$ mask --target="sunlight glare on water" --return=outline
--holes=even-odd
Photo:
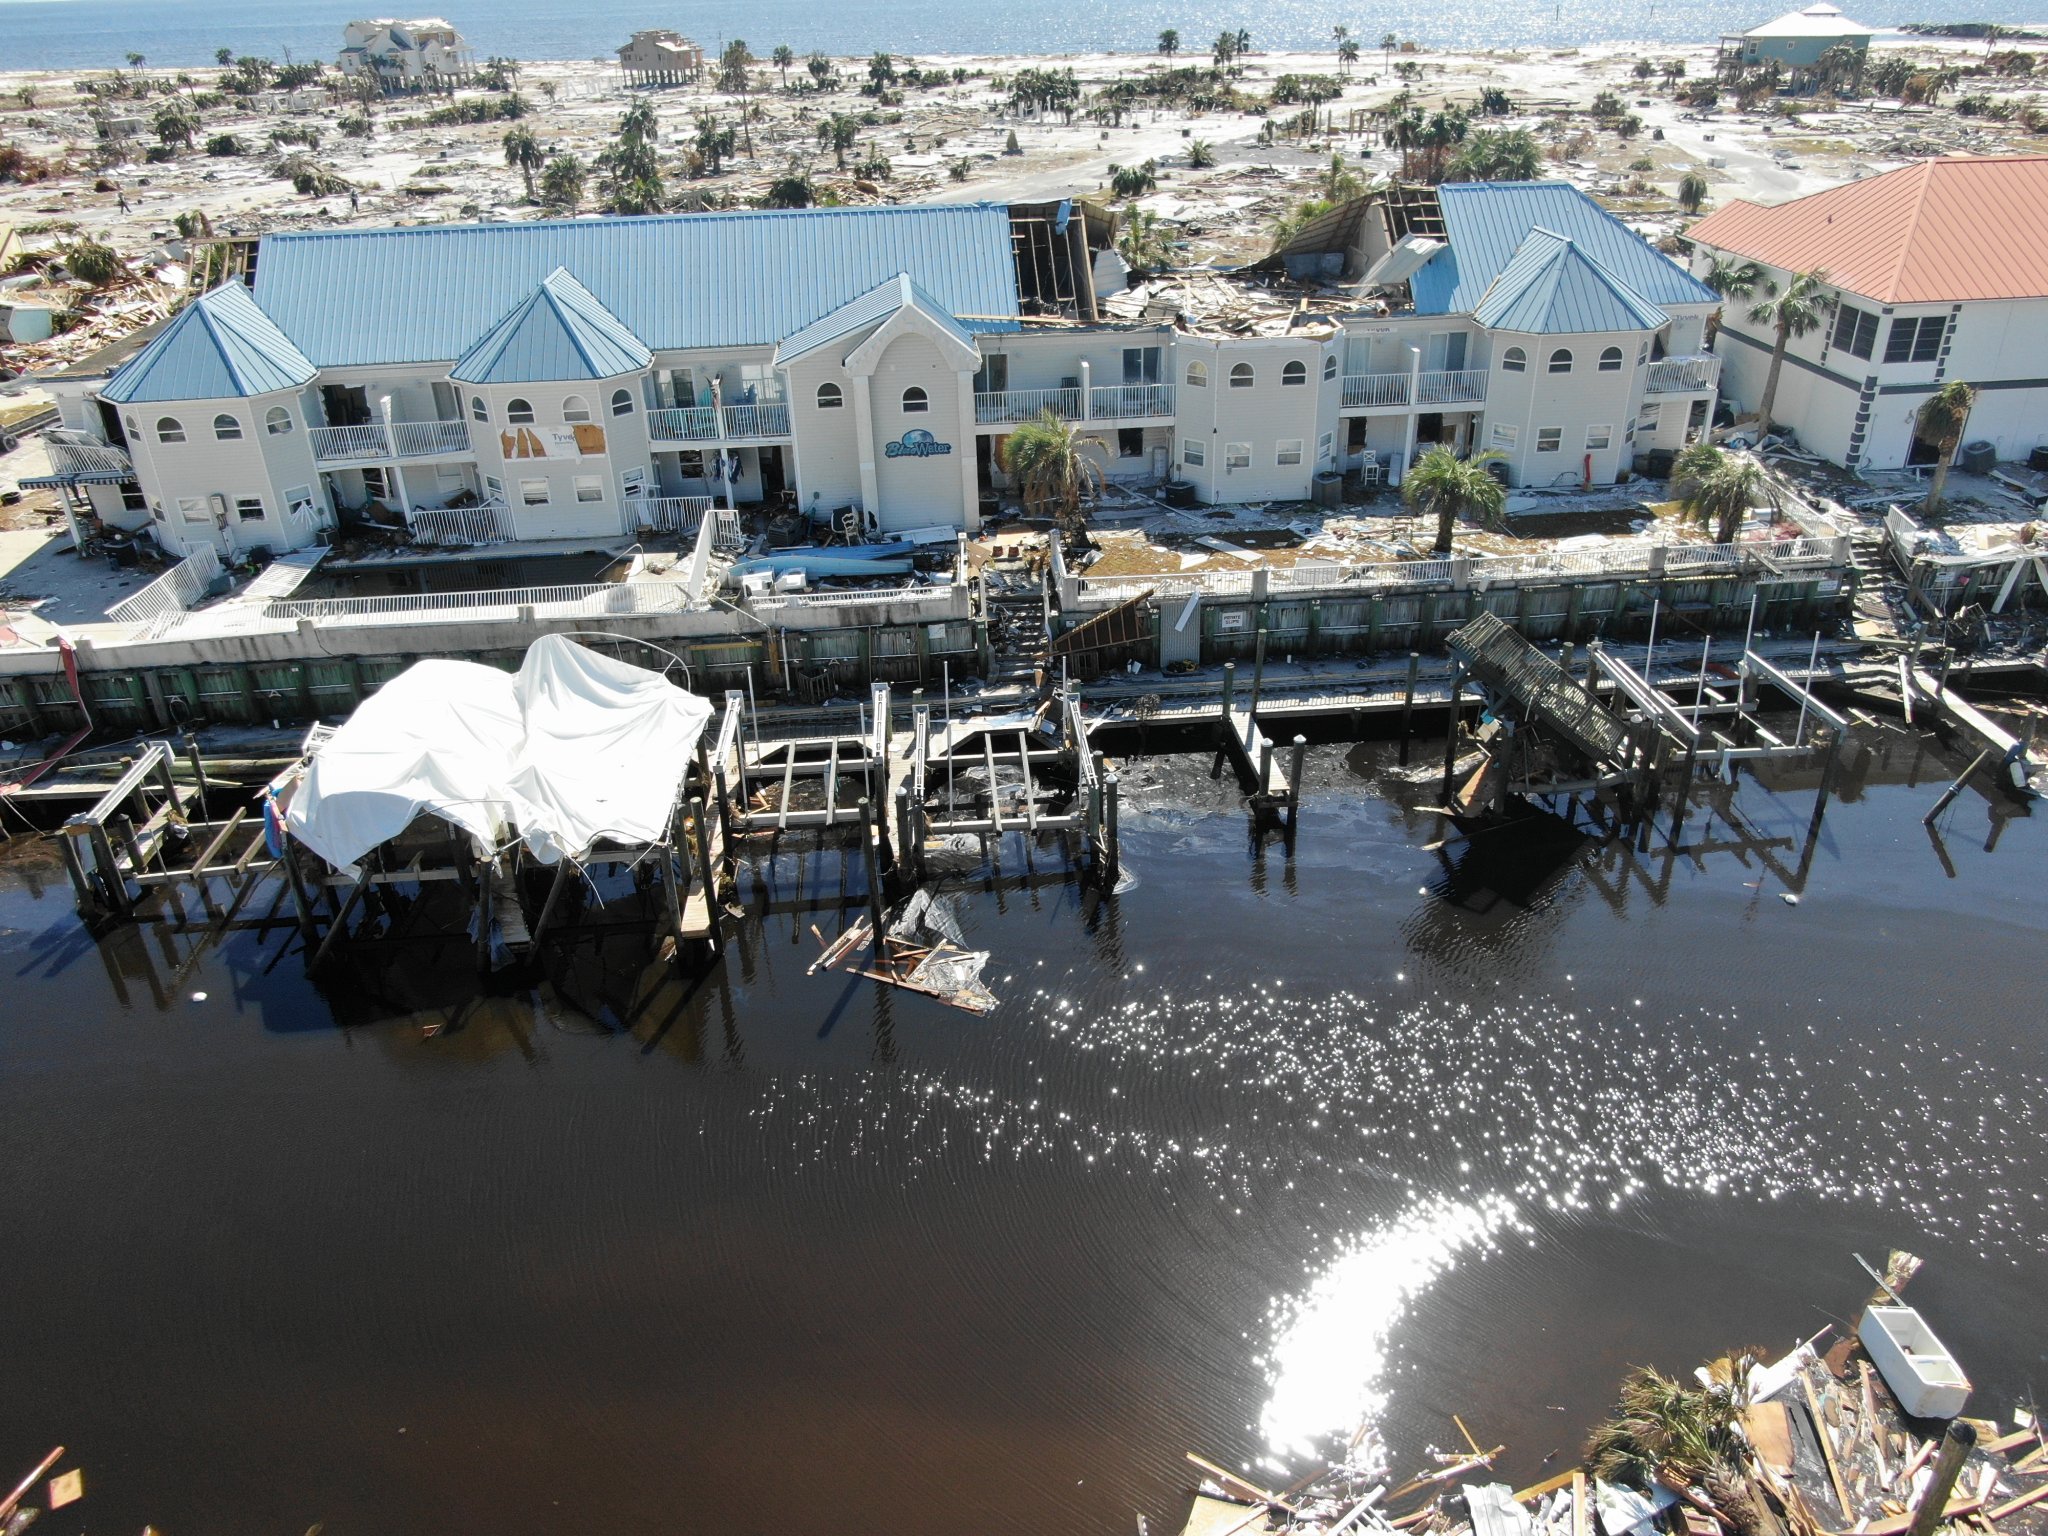
[[[1390,1348],[1395,1330],[1416,1299],[1463,1256],[1490,1253],[1503,1233],[1521,1226],[1512,1202],[1491,1195],[1469,1200],[1422,1198],[1386,1225],[1360,1236],[1328,1264],[1300,1297],[1275,1304],[1276,1338],[1266,1361],[1272,1390],[1260,1418],[1269,1453],[1277,1457],[1312,1457],[1323,1438],[1369,1423],[1386,1409]]]

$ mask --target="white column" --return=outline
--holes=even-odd
[[[862,501],[868,513],[880,520],[880,500],[875,448],[871,395],[871,374],[856,373],[852,376],[857,444]]]
[[[1410,347],[1411,361],[1409,385],[1409,406],[1406,417],[1404,449],[1402,471],[1404,479],[1415,458],[1417,441],[1419,406],[1419,379],[1421,370],[1422,354],[1420,348]]]
[[[1081,409],[1081,418],[1084,423],[1092,419],[1092,372],[1090,362],[1084,358],[1080,363]]]
[[[974,373],[963,370],[957,375],[957,394],[961,441],[954,446],[961,480],[962,510],[961,527],[968,533],[978,532],[979,522],[978,448],[979,438],[975,417]]]

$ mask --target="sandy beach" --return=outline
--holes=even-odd
[[[1244,261],[1266,250],[1272,224],[1315,190],[1333,155],[1364,180],[1400,173],[1401,153],[1383,142],[1381,112],[1405,91],[1414,107],[1474,106],[1483,90],[1506,92],[1508,110],[1474,126],[1531,129],[1545,150],[1544,174],[1578,183],[1655,239],[1680,227],[1676,185],[1690,171],[1705,177],[1712,205],[1735,195],[1770,202],[1896,166],[1923,154],[2048,149],[2014,120],[1962,115],[1955,104],[1988,87],[2006,101],[2048,100],[2027,76],[1980,83],[1969,74],[1935,107],[1881,100],[1764,102],[1756,111],[1700,110],[1681,99],[1685,83],[1712,77],[1714,49],[1605,44],[1577,49],[1479,53],[1368,51],[1346,72],[1331,53],[1251,53],[1233,84],[1254,109],[1201,111],[1140,105],[1114,118],[1089,111],[1110,84],[1192,60],[1133,55],[897,57],[927,77],[884,105],[860,91],[868,61],[837,60],[840,90],[808,91],[801,57],[788,76],[760,61],[746,102],[709,84],[630,91],[612,66],[595,62],[529,64],[516,80],[528,127],[546,150],[590,162],[612,143],[620,116],[636,100],[654,106],[669,194],[689,207],[757,204],[777,177],[807,171],[821,200],[847,203],[1043,199],[1082,193],[1111,201],[1111,167],[1153,164],[1156,186],[1134,204],[1157,219],[1175,265]],[[361,110],[317,85],[202,106],[194,144],[159,164],[145,161],[162,95],[109,101],[105,115],[130,119],[125,137],[103,138],[73,75],[0,71],[0,141],[50,169],[43,179],[0,182],[0,220],[14,223],[31,257],[87,235],[117,249],[140,277],[113,294],[88,294],[60,280],[21,294],[60,310],[62,335],[9,350],[8,366],[21,373],[68,361],[167,309],[190,280],[179,216],[221,235],[326,227],[521,219],[543,216],[502,149],[508,123],[429,124],[448,97],[390,97],[372,105],[368,132],[344,133],[343,118]],[[1289,74],[1339,77],[1343,88],[1312,135],[1275,133],[1299,108],[1263,105],[1276,80]],[[1082,106],[1072,119],[1013,110],[1009,82],[1025,68],[1073,70]],[[755,108],[750,137],[717,174],[685,174],[700,116],[740,127],[743,106]],[[272,170],[275,160],[300,151],[349,186],[328,196],[302,195]],[[1885,39],[1933,66],[1977,66],[1987,51],[1979,42]],[[843,170],[817,129],[832,114],[860,121]],[[1637,126],[1626,138],[1588,113],[1602,91],[1619,95]],[[171,93],[206,103],[218,70],[170,76]],[[244,153],[208,154],[208,141],[230,135]],[[314,145],[272,145],[278,132],[317,135]],[[1672,61],[1686,65],[1683,81],[1664,78]],[[579,211],[595,212],[595,176]],[[1213,164],[1191,165],[1198,142]]]

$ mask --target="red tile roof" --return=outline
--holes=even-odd
[[[1687,236],[1706,246],[1790,271],[1822,270],[1840,288],[1884,304],[2048,297],[2048,156],[1938,158],[1770,207],[1737,200],[1690,227]]]

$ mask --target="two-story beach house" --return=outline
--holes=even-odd
[[[1970,383],[1977,395],[1962,441],[1992,443],[1998,459],[2025,459],[2048,436],[2048,156],[1934,159],[1772,206],[1732,201],[1689,229],[1698,272],[1715,259],[1755,262],[1780,287],[1798,272],[1824,271],[1838,302],[1826,325],[1788,343],[1771,415],[1796,433],[1803,446],[1842,466],[1887,469],[1932,462],[1939,449],[1918,434],[1920,411],[1931,394],[1950,379]],[[1749,412],[1759,407],[1776,333],[1748,317],[1746,304],[1730,303],[1721,329],[1731,397]]]
[[[475,70],[474,56],[459,30],[439,17],[404,20],[381,18],[346,22],[339,66],[344,75],[371,79],[384,91],[446,90],[467,82]]]
[[[52,379],[68,428],[50,475],[113,527],[150,528],[168,551],[299,548],[343,520],[409,530],[428,542],[608,541],[681,525],[691,504],[780,502],[842,527],[971,529],[1007,483],[1003,440],[1046,410],[1075,424],[1112,479],[1176,485],[1179,498],[1215,503],[1307,498],[1338,471],[1396,480],[1428,443],[1497,453],[1515,485],[1607,484],[1706,426],[1718,364],[1701,346],[1712,293],[1569,185],[1395,188],[1349,203],[1254,269],[1125,283],[1109,214],[1082,203],[836,209],[274,235],[263,240],[252,286],[226,284],[189,305],[129,359]]]

